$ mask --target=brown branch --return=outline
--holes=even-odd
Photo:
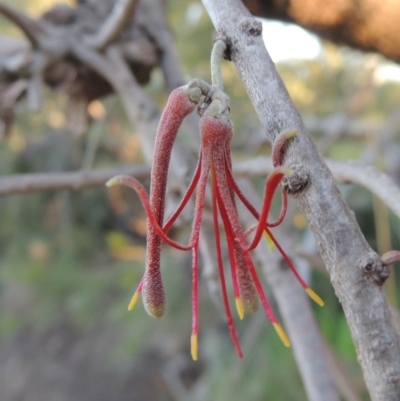
[[[74,191],[88,189],[103,185],[110,179],[117,175],[122,174],[132,175],[139,179],[143,179],[149,177],[150,173],[150,167],[145,165],[135,165],[131,166],[124,166],[106,169],[90,170],[81,170],[73,172],[55,173],[39,173],[23,174],[12,176],[0,177],[0,195],[4,196],[25,193],[65,190]]]
[[[400,341],[399,336],[393,324],[388,303],[381,286],[388,276],[389,271],[380,258],[369,246],[360,230],[353,213],[345,203],[328,168],[319,154],[288,94],[286,89],[263,43],[261,22],[255,20],[239,0],[220,2],[213,0],[202,0],[219,34],[230,48],[227,55],[234,63],[265,130],[267,137],[271,142],[284,129],[297,129],[299,133],[287,150],[285,164],[295,169],[296,173],[287,183],[287,187],[294,194],[297,204],[307,219],[316,239],[320,253],[327,267],[336,293],[343,307],[352,335],[368,389],[373,401],[396,401],[400,392]]]
[[[110,15],[108,17],[103,23],[96,34],[92,35],[85,35],[84,40],[85,44],[94,49],[101,50],[106,48],[115,41],[131,20],[134,15],[138,0],[117,0]]]

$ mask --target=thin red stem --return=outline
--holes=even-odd
[[[264,195],[264,199],[260,216],[257,229],[252,241],[248,248],[249,251],[255,249],[259,242],[263,234],[269,212],[275,191],[285,173],[285,172],[278,167],[270,174],[265,185]]]
[[[194,191],[199,180],[200,175],[201,171],[201,162],[202,156],[200,151],[200,153],[198,161],[193,177],[189,186],[183,197],[183,198],[175,211],[164,225],[163,230],[166,234],[167,233],[188,202]]]
[[[234,296],[236,299],[240,297],[239,285],[238,281],[237,266],[235,255],[235,251],[234,246],[235,242],[229,225],[227,222],[227,217],[224,218],[221,210],[221,216],[223,221],[224,227],[226,234],[227,243],[231,269],[231,273],[233,286]]]
[[[269,304],[259,279],[255,268],[250,256],[246,239],[237,217],[236,211],[232,203],[228,188],[224,165],[222,161],[225,158],[221,155],[218,155],[218,151],[214,148],[214,158],[213,158],[215,166],[216,178],[218,191],[220,195],[218,203],[220,210],[224,210],[228,217],[227,223],[230,225],[241,248],[252,277],[266,314],[269,320],[273,323],[279,324],[275,315]]]
[[[218,204],[221,211],[224,210],[224,213],[228,216],[229,220],[227,222],[230,226],[232,231],[234,232],[239,243],[243,250],[243,253],[255,286],[260,299],[267,317],[273,323],[279,323],[275,315],[270,306],[266,296],[263,289],[254,265],[252,261],[248,251],[246,251],[247,245],[245,238],[242,237],[243,233],[240,226],[236,216],[231,207],[224,199],[222,193],[224,192],[220,185],[217,190],[220,192],[220,196],[218,198]]]
[[[227,322],[230,332],[237,354],[239,358],[243,358],[243,355],[237,335],[233,320],[232,314],[230,309],[225,279],[221,248],[219,231],[218,220],[217,192],[216,183],[215,172],[212,164],[211,170],[212,188],[212,207],[214,227],[216,247],[217,253],[217,257],[220,279],[224,305],[227,318]],[[224,224],[229,224],[228,222],[224,221]],[[231,249],[230,252],[231,255]],[[236,284],[237,287],[237,281]],[[237,290],[238,293],[238,287]]]
[[[294,266],[292,262],[288,256],[282,248],[270,229],[268,227],[265,223],[264,229],[273,242],[295,276],[304,289],[310,288],[301,277]],[[233,178],[228,171],[228,180],[230,185],[232,185],[236,193],[246,207],[255,218],[259,221],[260,219],[260,215],[251,203],[247,199],[237,186]]]
[[[282,188],[281,189],[281,194],[282,204],[280,214],[276,220],[270,224],[267,220],[266,225],[271,228],[276,227],[280,225],[284,219],[286,215],[287,209],[288,200],[287,199],[287,195],[286,191]]]
[[[112,181],[111,185],[118,184],[126,185],[135,190],[139,197],[146,212],[148,217],[149,223],[152,228],[160,238],[171,246],[177,249],[185,251],[191,250],[193,246],[191,242],[186,246],[179,243],[168,237],[158,223],[156,218],[150,205],[149,198],[147,194],[146,190],[142,184],[138,180],[133,177],[127,176],[116,176]]]
[[[255,210],[250,201],[246,197],[241,190],[234,179],[233,174],[231,168],[227,168],[226,173],[228,180],[229,184],[234,190],[234,191],[238,196],[242,202],[249,210],[252,208]],[[282,189],[282,205],[279,217],[275,221],[270,223],[266,220],[266,227],[275,227],[281,224],[285,217],[287,210],[287,196],[286,192]]]
[[[198,242],[194,244],[192,255],[192,335],[197,335],[199,326],[198,321]]]
[[[207,153],[203,155],[201,162],[199,182],[196,193],[195,212],[189,244],[193,244],[192,263],[192,340],[195,336],[197,345],[198,323],[198,246],[202,215],[205,199],[207,182],[211,164],[210,155]]]

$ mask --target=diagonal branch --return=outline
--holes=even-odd
[[[287,184],[299,207],[307,219],[316,239],[320,253],[329,271],[331,280],[346,316],[371,399],[375,401],[396,401],[400,392],[400,341],[399,336],[393,324],[388,303],[381,286],[389,275],[389,269],[369,246],[361,232],[353,213],[346,204],[328,168],[316,148],[289,96],[287,91],[265,47],[262,37],[262,23],[253,18],[239,0],[220,2],[213,0],[202,0],[219,34],[223,36],[229,48],[229,56],[234,63],[265,130],[268,139],[272,142],[279,133],[286,129],[297,129],[299,133],[287,150],[285,163],[297,171]]]
[[[0,3],[0,13],[16,24],[23,32],[27,38],[30,42],[33,48],[39,47],[40,41],[40,35],[44,33],[43,25],[37,21],[29,17],[24,13],[5,4]]]
[[[110,15],[108,17],[103,23],[95,34],[85,36],[84,40],[87,45],[95,49],[100,50],[107,48],[107,46],[114,42],[132,19],[134,15],[138,0],[117,0]]]
[[[153,39],[160,51],[160,63],[168,90],[171,91],[176,88],[185,84],[185,82],[174,44],[172,33],[168,26],[159,0],[147,0],[143,5],[147,17],[150,22],[147,29],[149,36]]]

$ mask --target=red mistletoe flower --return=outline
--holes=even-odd
[[[144,275],[127,309],[132,310],[141,292],[146,310],[151,316],[158,318],[163,315],[165,308],[165,294],[161,278],[160,265],[161,242],[165,242],[174,248],[186,251],[192,250],[192,321],[191,352],[193,359],[198,360],[198,260],[199,238],[207,184],[210,176],[211,186],[213,219],[217,257],[223,299],[228,325],[238,356],[243,356],[234,325],[228,297],[223,264],[219,228],[219,215],[225,230],[230,262],[234,296],[238,314],[241,320],[245,312],[252,313],[257,311],[259,299],[266,314],[284,344],[289,347],[290,343],[269,304],[250,254],[258,244],[264,233],[276,246],[300,283],[312,299],[320,305],[324,302],[313,292],[299,275],[292,263],[269,228],[279,224],[285,216],[287,200],[286,193],[282,191],[283,204],[281,214],[275,223],[266,222],[274,194],[283,176],[292,174],[291,170],[281,166],[284,146],[297,132],[293,130],[283,131],[274,142],[273,153],[274,169],[267,180],[261,214],[254,208],[239,188],[233,176],[230,147],[233,131],[229,107],[229,98],[221,91],[197,79],[188,85],[172,91],[160,121],[157,134],[152,167],[150,197],[140,182],[133,177],[118,176],[107,182],[108,187],[119,184],[130,186],[137,192],[148,215],[146,266]],[[197,167],[191,182],[181,202],[171,217],[164,223],[164,208],[168,168],[173,144],[180,126],[184,118],[199,105],[200,119],[201,143]],[[188,245],[181,245],[166,235],[168,231],[187,203],[196,189],[195,210],[191,234]],[[257,221],[257,224],[247,231],[243,230],[236,211],[235,195],[240,199]],[[250,244],[247,239],[248,233],[256,231]]]

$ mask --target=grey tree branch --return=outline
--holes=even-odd
[[[110,15],[103,23],[96,34],[92,35],[86,35],[84,39],[86,45],[98,50],[104,49],[109,45],[115,41],[126,26],[133,17],[138,1],[139,0],[117,0]]]
[[[147,32],[154,41],[159,49],[161,54],[160,64],[163,72],[166,85],[169,91],[186,84],[177,55],[172,34],[167,24],[160,0],[148,0],[140,4],[142,5],[149,22]]]
[[[25,193],[45,191],[68,190],[75,191],[92,188],[103,185],[110,179],[117,175],[122,174],[132,175],[139,179],[148,178],[150,173],[150,167],[146,165],[135,165],[131,166],[124,166],[106,169],[90,170],[80,170],[72,172],[54,173],[41,173],[21,174],[14,176],[0,177],[0,195],[3,196]]]
[[[24,13],[5,4],[0,3],[0,13],[2,14],[16,24],[23,32],[33,47],[38,47],[40,40],[40,36],[43,32],[43,26],[37,21],[29,17]]]
[[[334,381],[344,399],[347,401],[362,401],[355,387],[346,371],[345,367],[341,360],[339,359],[330,345],[326,340],[323,340],[324,344],[324,352],[328,365],[330,371]]]
[[[394,213],[400,218],[400,188],[391,177],[375,168],[371,165],[367,165],[357,162],[342,162],[331,160],[327,160],[328,167],[332,172],[337,182],[349,183],[355,183],[364,187],[367,189],[377,197]]]
[[[335,180],[339,183],[353,183],[362,186],[367,189],[377,197],[400,219],[400,188],[390,176],[370,165],[355,161],[339,161],[328,159],[324,159]],[[240,176],[253,177],[260,176],[264,177],[272,171],[272,160],[268,157],[259,156],[254,158],[236,163],[233,166],[235,174]]]
[[[304,213],[315,236],[320,253],[329,271],[331,280],[345,313],[370,395],[373,401],[398,401],[400,390],[400,340],[391,318],[391,314],[386,297],[381,286],[388,276],[389,270],[382,262],[377,254],[370,248],[361,232],[352,212],[348,207],[339,191],[329,170],[316,148],[291,100],[283,83],[263,43],[261,22],[254,19],[239,0],[220,2],[212,0],[202,0],[217,31],[223,33],[230,51],[230,56],[235,65],[265,130],[268,138],[272,143],[278,133],[285,129],[295,128],[300,133],[287,149],[285,164],[294,168],[296,172],[289,183],[300,210]]]

